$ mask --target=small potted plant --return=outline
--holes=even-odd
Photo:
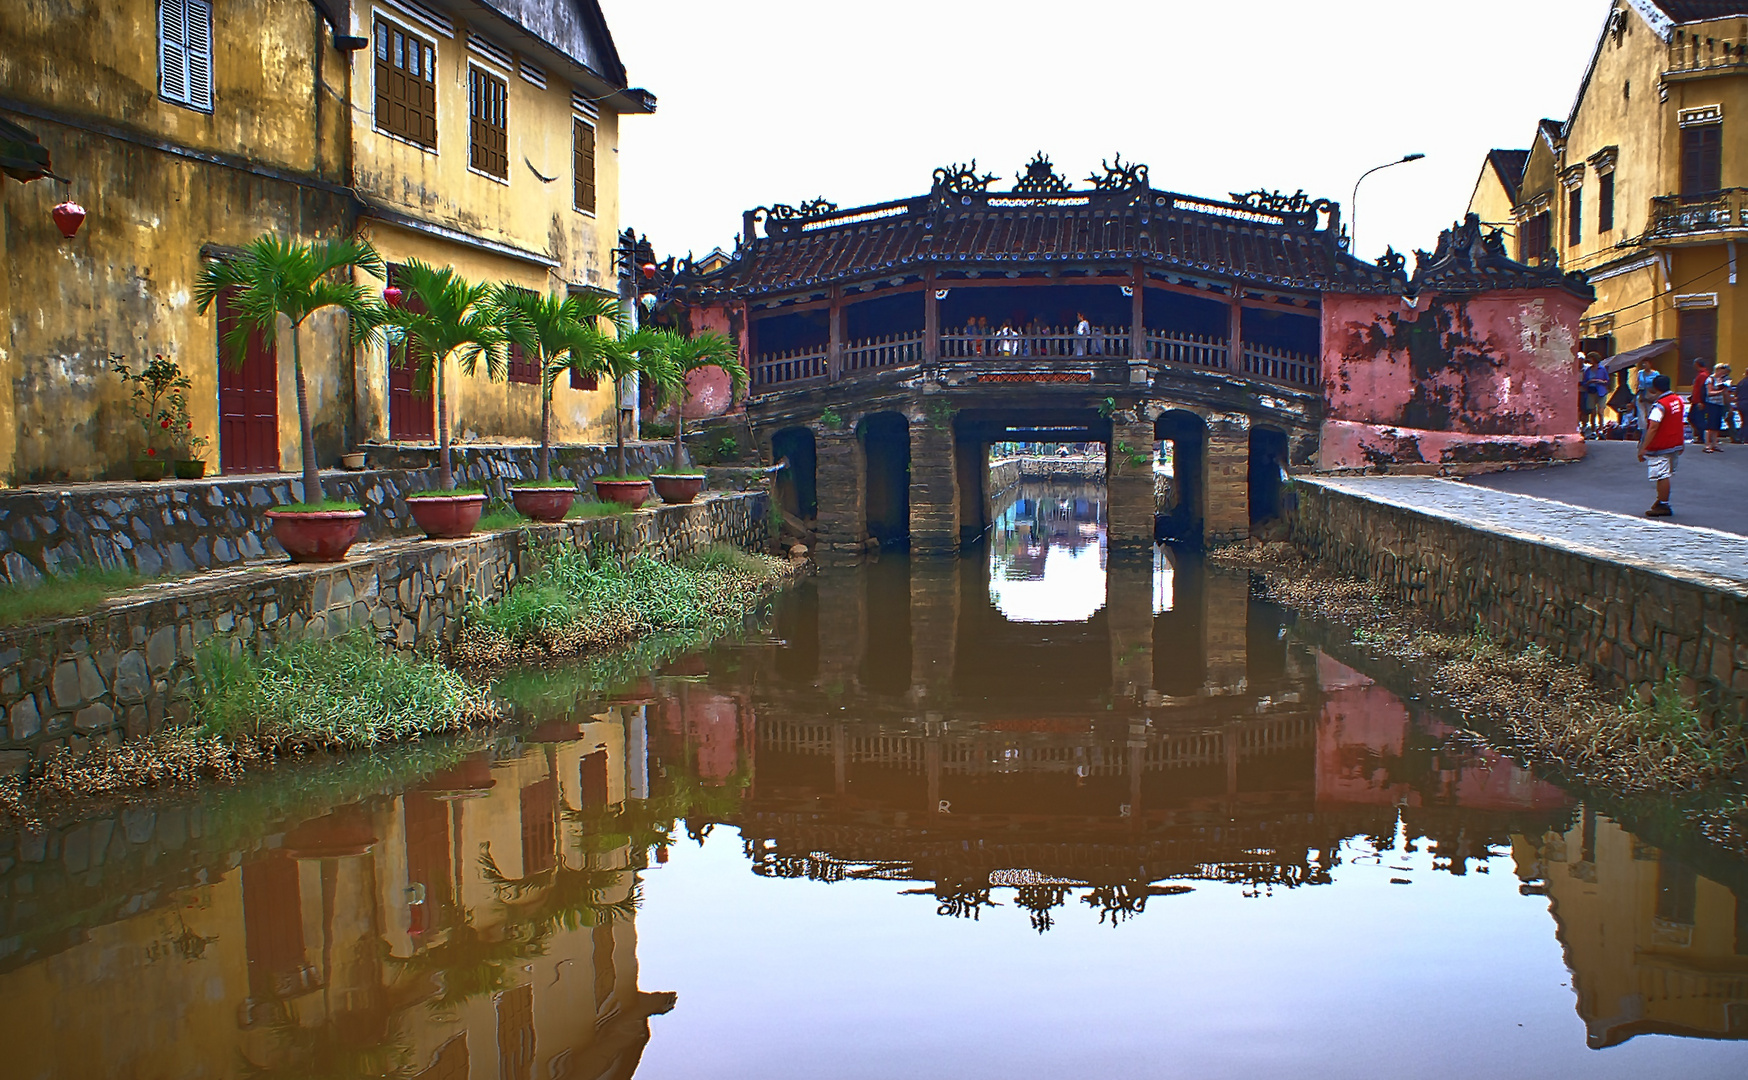
[[[627,331],[619,324],[616,336],[600,338],[595,354],[573,349],[568,367],[581,375],[611,378],[614,389],[617,475],[597,477],[592,480],[598,499],[638,508],[650,498],[649,477],[629,474],[623,407],[624,382],[635,374],[645,375],[659,386],[672,382],[671,363],[668,357],[671,347],[663,338],[676,336],[667,332],[642,329]]]
[[[557,376],[570,370],[573,353],[585,363],[594,363],[606,338],[600,323],[618,319],[618,303],[614,298],[581,293],[565,297],[532,292],[507,282],[497,287],[489,302],[508,339],[533,357],[541,374],[542,403],[537,479],[516,481],[508,486],[516,512],[536,521],[551,523],[563,520],[572,507],[578,489],[573,481],[551,477],[551,419],[553,390]]]
[[[157,354],[137,372],[130,368],[123,356],[111,354],[110,367],[129,388],[131,409],[145,436],[145,445],[140,456],[133,460],[134,479],[141,481],[157,481],[164,477],[169,448],[175,440],[172,429],[174,424],[173,405],[177,395],[185,394],[191,384],[175,362],[162,354]]]
[[[712,367],[720,368],[731,380],[731,396],[740,394],[746,386],[747,372],[739,360],[737,345],[716,332],[706,332],[687,338],[672,333],[658,332],[666,358],[667,379],[657,385],[663,397],[672,403],[674,418],[674,451],[670,463],[658,469],[650,478],[656,492],[666,504],[691,503],[703,489],[705,473],[689,461],[684,444],[684,407],[690,399],[689,377],[693,372]]]
[[[397,353],[398,362],[415,366],[415,388],[436,394],[439,487],[406,496],[410,513],[429,539],[454,539],[471,535],[481,516],[487,498],[482,490],[457,490],[452,469],[445,377],[446,363],[453,354],[463,374],[472,375],[483,358],[489,379],[507,376],[506,337],[496,306],[491,302],[493,287],[485,283],[469,283],[450,267],[437,268],[414,258],[399,268],[397,282],[407,300],[386,310],[388,319],[408,345]]]
[[[179,389],[171,393],[169,410],[170,432],[173,436],[175,455],[173,462],[174,473],[177,478],[187,480],[204,478],[207,463],[202,456],[210,442],[206,436],[197,434],[189,411],[186,392]]]
[[[354,267],[378,276],[386,274],[385,261],[368,241],[349,237],[310,244],[266,234],[251,242],[235,257],[208,262],[194,288],[199,311],[204,314],[223,296],[230,296],[239,315],[225,333],[228,362],[241,365],[251,334],[275,335],[281,315],[291,322],[291,355],[301,442],[303,502],[266,511],[274,536],[294,562],[334,562],[342,560],[362,528],[364,512],[356,503],[325,500],[318,464],[300,349],[301,325],[316,311],[337,306],[346,316],[352,345],[379,340],[384,308],[349,276]]]

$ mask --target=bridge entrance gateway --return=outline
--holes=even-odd
[[[1199,543],[1240,539],[1280,512],[1285,471],[1315,465],[1328,413],[1326,296],[1393,321],[1382,298],[1416,300],[1399,255],[1367,263],[1348,254],[1336,203],[1259,191],[1213,200],[1154,189],[1146,166],[1114,159],[1077,188],[1040,153],[1004,188],[972,164],[937,169],[927,195],[849,209],[821,200],[749,210],[734,255],[707,271],[688,261],[666,271],[693,324],[738,336],[752,377],[745,417],[765,460],[790,464],[782,494],[786,510],[810,523],[822,549],[845,552],[906,541],[918,553],[950,554],[989,526],[988,459],[992,445],[1014,442],[1099,443],[1105,447],[1111,546],[1144,547],[1164,538]],[[1157,513],[1154,498],[1157,451],[1170,446],[1175,501]],[[1433,263],[1444,267],[1455,248],[1448,233]],[[1347,439],[1360,454],[1370,427]]]

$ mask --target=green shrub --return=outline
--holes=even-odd
[[[316,503],[293,503],[281,505],[271,508],[280,511],[294,513],[301,513],[347,511],[358,511],[362,509],[359,504],[342,500],[326,499]]]
[[[435,661],[406,658],[389,653],[366,632],[360,629],[337,639],[301,641],[259,653],[234,652],[215,642],[197,656],[196,718],[200,735],[346,749],[464,729],[496,715],[485,692]]]
[[[637,509],[622,503],[595,501],[578,501],[566,515],[566,520],[575,520],[634,513]]]

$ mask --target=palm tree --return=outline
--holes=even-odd
[[[532,354],[542,374],[542,403],[538,479],[543,482],[550,480],[552,396],[556,378],[570,369],[569,354],[574,348],[598,349],[599,336],[592,338],[578,331],[619,318],[619,301],[599,294],[577,294],[565,297],[536,293],[504,282],[495,291],[489,303],[510,340]]]
[[[706,331],[687,338],[675,334],[670,336],[673,340],[666,344],[668,361],[679,378],[672,386],[664,386],[664,398],[672,402],[674,410],[674,433],[675,447],[671,467],[678,472],[687,459],[683,442],[684,426],[684,406],[690,397],[688,377],[693,371],[708,367],[720,367],[731,381],[731,400],[744,392],[748,378],[746,368],[740,363],[738,346],[718,332]]]
[[[301,326],[312,313],[333,306],[347,314],[351,344],[376,341],[387,311],[363,285],[337,276],[339,271],[355,267],[381,278],[387,272],[382,257],[367,240],[350,237],[309,244],[267,233],[248,244],[237,257],[208,263],[196,283],[194,294],[201,315],[226,294],[237,317],[224,342],[228,356],[236,366],[243,362],[251,333],[274,336],[282,314],[292,323],[292,355],[300,429],[304,501],[315,506],[324,502],[300,350]]]
[[[435,267],[415,259],[400,266],[396,283],[403,288],[407,301],[388,313],[388,321],[403,333],[407,346],[396,362],[415,365],[415,389],[434,390],[436,397],[440,486],[444,491],[454,490],[444,372],[447,360],[454,355],[463,374],[474,375],[480,361],[485,360],[488,378],[502,379],[508,371],[505,350],[508,337],[490,301],[494,287],[486,283],[470,283],[450,267]]]
[[[606,336],[593,327],[579,331],[567,367],[586,377],[592,375],[611,378],[614,388],[618,477],[625,479],[629,474],[624,426],[620,421],[624,381],[635,374],[648,375],[659,387],[673,380],[672,365],[668,359],[663,335],[670,332],[646,329],[626,330],[622,322],[615,336]]]

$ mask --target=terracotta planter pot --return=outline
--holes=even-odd
[[[342,560],[350,546],[355,542],[365,516],[363,510],[303,512],[269,510],[266,514],[271,523],[273,536],[287,552],[293,562],[337,562]]]
[[[133,476],[136,481],[157,481],[162,479],[165,473],[165,464],[163,460],[155,457],[143,457],[133,460]]]
[[[574,502],[577,492],[575,488],[541,487],[510,487],[512,502],[517,512],[533,520],[546,523],[562,521]]]
[[[654,489],[666,504],[682,504],[691,503],[702,490],[705,480],[704,474],[654,474],[651,479]]]
[[[177,479],[199,479],[204,477],[207,463],[203,460],[195,459],[187,459],[174,462],[174,471]]]
[[[635,508],[640,507],[650,498],[650,482],[645,480],[628,481],[622,480],[597,480],[592,481],[598,498],[604,501],[615,502]]]
[[[361,452],[345,453],[340,456],[340,467],[349,471],[359,471],[365,469],[366,459],[365,453]]]
[[[406,499],[409,509],[418,526],[432,539],[462,538],[471,535],[482,514],[486,498],[484,494],[461,494]]]

